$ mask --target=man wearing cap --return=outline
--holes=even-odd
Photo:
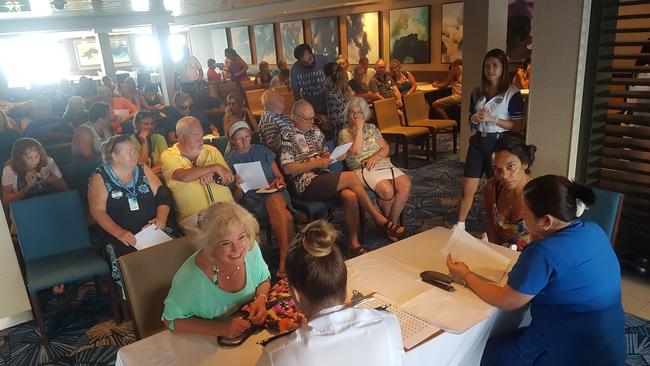
[[[198,232],[197,217],[199,212],[216,202],[229,201],[234,200],[228,185],[236,181],[223,157],[217,148],[203,144],[203,130],[201,124],[196,118],[189,116],[180,119],[176,126],[177,143],[163,152],[161,156],[162,173],[169,189],[172,193],[176,206],[177,222],[187,236]]]
[[[277,155],[266,147],[259,144],[251,144],[252,131],[246,121],[238,121],[231,124],[227,132],[232,149],[226,155],[226,159],[233,172],[237,172],[236,164],[257,162],[261,165],[268,187],[268,191],[258,193],[253,189],[243,192],[242,203],[260,222],[269,222],[272,231],[277,240],[280,254],[276,275],[282,278],[285,274],[285,261],[290,241],[294,235],[294,218],[297,218],[297,212],[293,209],[290,196],[285,189],[284,177],[279,167],[275,161]]]

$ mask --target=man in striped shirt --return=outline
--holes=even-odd
[[[272,88],[267,90],[262,94],[261,99],[265,112],[261,117],[259,124],[261,143],[267,146],[267,147],[278,155],[280,148],[280,132],[285,128],[289,128],[293,127],[293,123],[290,117],[282,114],[285,107],[284,100],[274,88]]]

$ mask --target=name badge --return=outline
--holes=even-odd
[[[137,199],[137,197],[129,197],[128,199],[129,207],[131,211],[135,211],[139,210],[139,205]]]
[[[122,191],[118,191],[120,190],[116,191],[112,191],[111,193],[111,197],[114,199],[119,199],[123,197],[123,195]]]

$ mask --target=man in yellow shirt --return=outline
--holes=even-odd
[[[198,213],[215,202],[228,201],[233,201],[233,197],[228,185],[235,181],[235,176],[231,173],[225,160],[217,148],[203,144],[203,130],[201,124],[196,118],[189,116],[180,119],[176,126],[176,133],[180,141],[163,152],[161,156],[162,173],[167,186],[172,193],[176,205],[177,221],[187,236],[198,232],[197,219]]]

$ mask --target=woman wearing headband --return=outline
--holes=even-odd
[[[525,185],[523,193],[523,216],[532,241],[522,252],[509,275],[507,284],[502,287],[487,281],[473,272],[463,262],[456,262],[448,255],[447,264],[453,277],[462,278],[471,289],[486,302],[507,311],[520,308],[531,302],[532,324],[504,337],[491,339],[486,346],[481,365],[624,365],[626,356],[625,325],[621,297],[620,266],[606,234],[596,223],[577,220],[586,207],[595,204],[595,196],[591,188],[572,182],[561,176],[547,175],[532,180]]]
[[[347,307],[344,303],[346,297],[347,269],[340,252],[335,243],[337,234],[333,226],[324,220],[318,220],[309,224],[297,235],[292,243],[287,257],[286,270],[293,298],[308,320],[302,327],[266,345],[257,366],[278,365],[308,365],[312,366],[349,365],[398,366],[404,364],[404,353],[399,324],[395,316],[391,312],[365,308]]]

